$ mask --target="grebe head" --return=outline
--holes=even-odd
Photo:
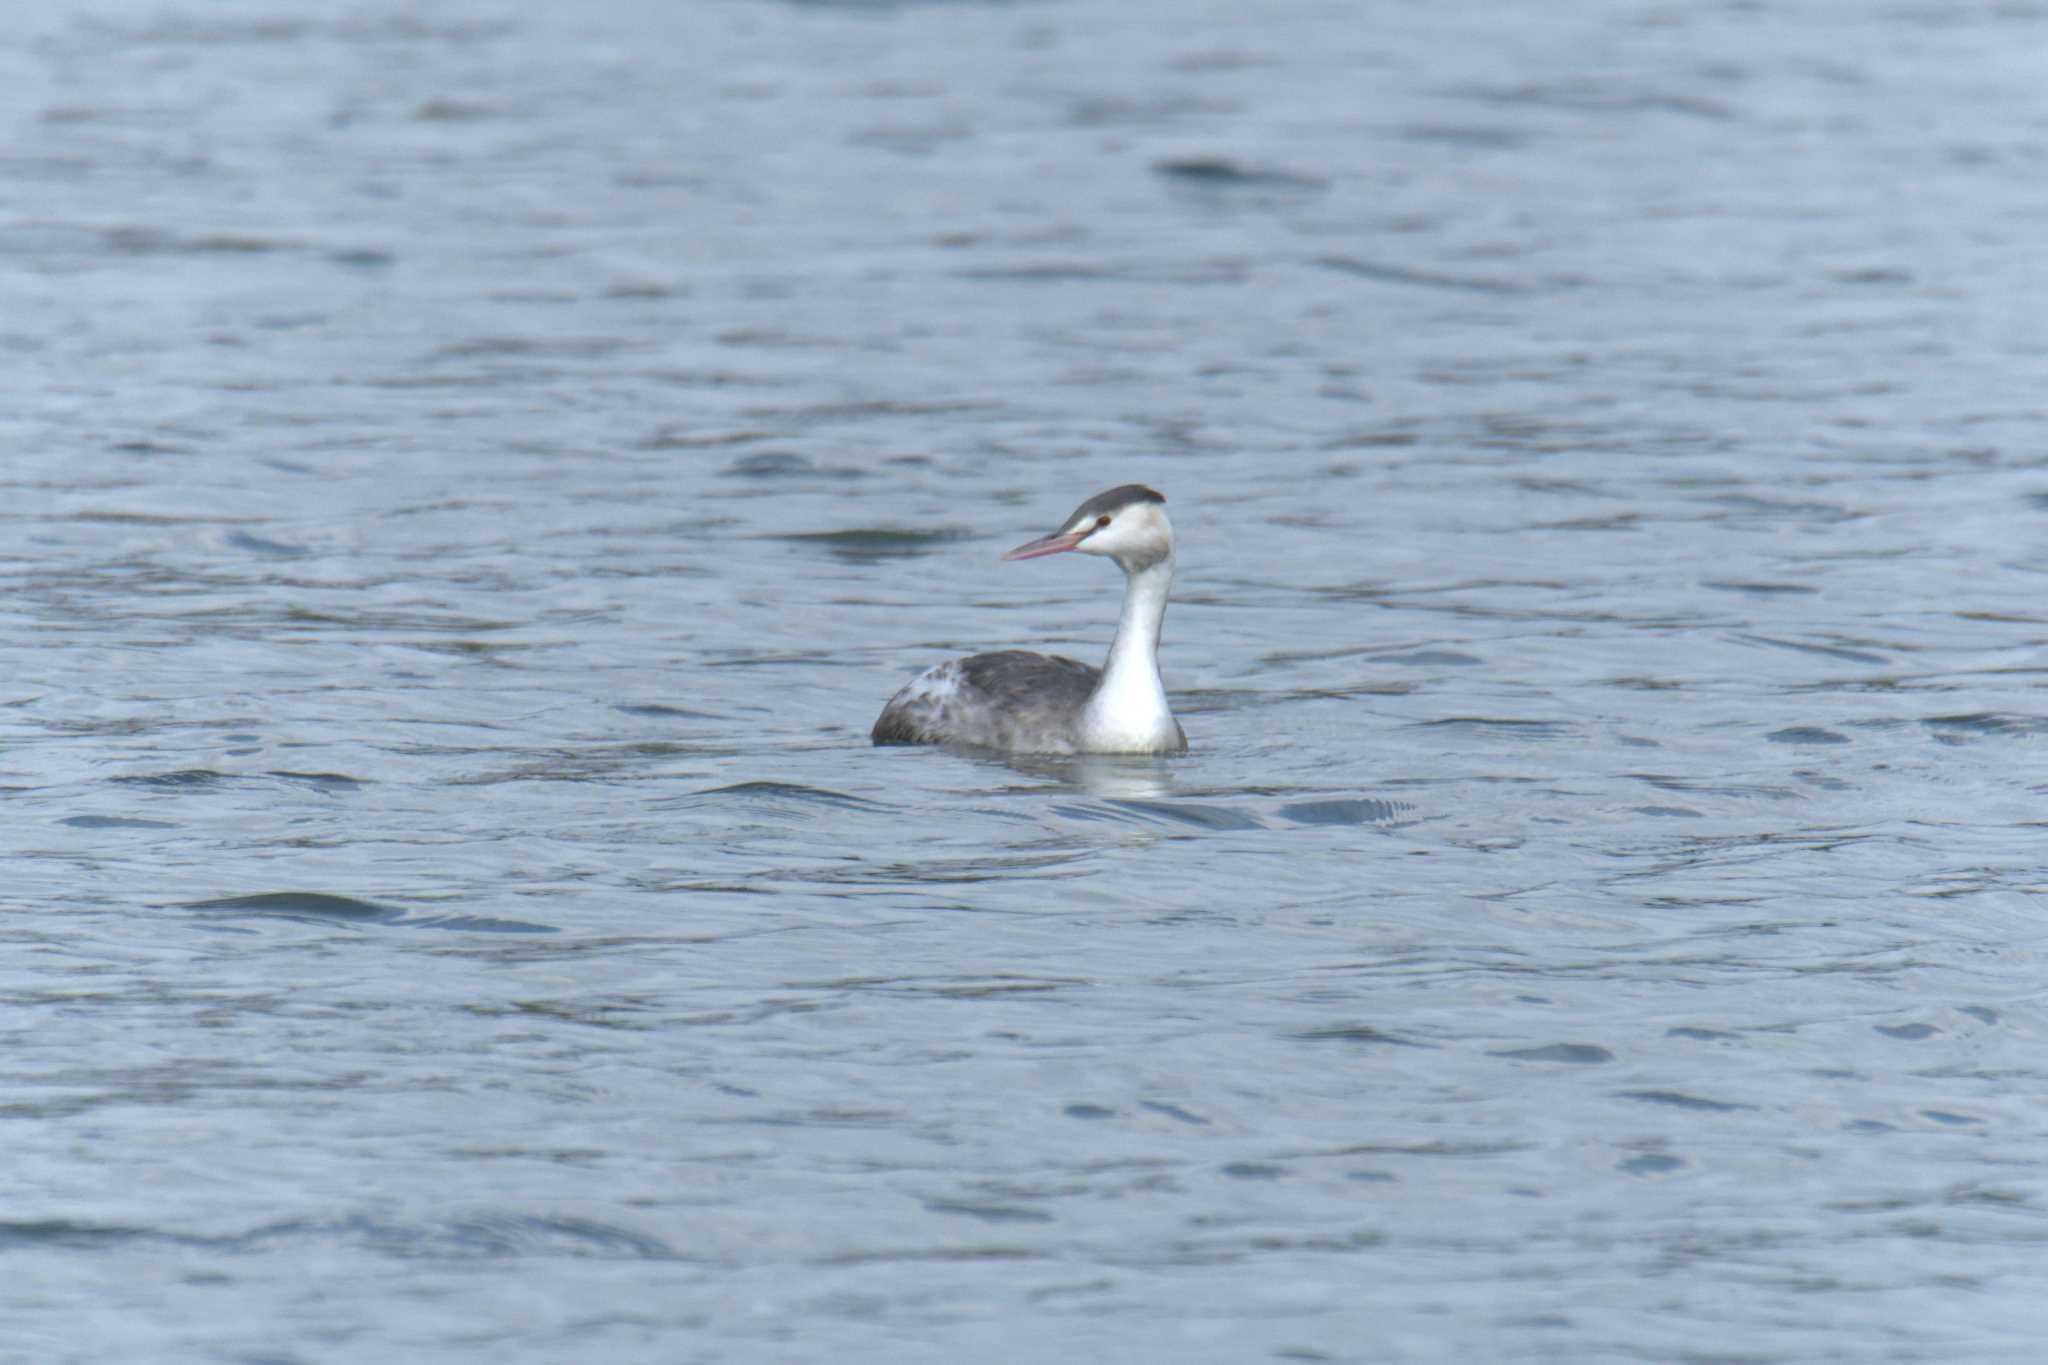
[[[1022,545],[1001,556],[1005,560],[1029,559],[1071,550],[1113,558],[1126,573],[1137,572],[1171,556],[1173,549],[1172,530],[1164,511],[1165,496],[1143,485],[1129,484],[1103,492],[1085,501],[1061,524],[1061,530]]]

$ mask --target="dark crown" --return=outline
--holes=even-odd
[[[1142,503],[1163,504],[1166,500],[1162,494],[1148,487],[1137,484],[1127,484],[1100,493],[1081,504],[1063,524],[1072,525],[1082,520],[1115,513],[1127,507]]]

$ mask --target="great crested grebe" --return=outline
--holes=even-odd
[[[1011,549],[1002,559],[1019,561],[1073,550],[1112,558],[1127,576],[1118,630],[1102,670],[1065,657],[1018,650],[978,654],[933,666],[902,688],[885,706],[870,735],[875,744],[954,744],[1020,753],[1179,753],[1187,749],[1185,734],[1171,712],[1158,672],[1157,649],[1174,569],[1174,541],[1160,492],[1133,483],[1102,492],[1078,506],[1056,532]]]

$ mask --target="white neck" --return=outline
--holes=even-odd
[[[1147,752],[1178,751],[1184,744],[1170,710],[1158,672],[1157,651],[1174,570],[1174,558],[1170,555],[1144,567],[1127,572],[1127,583],[1118,627],[1100,681],[1088,703],[1084,721],[1090,748],[1109,752]]]

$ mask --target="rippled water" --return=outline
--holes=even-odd
[[[2043,1120],[2044,321],[2044,14],[2035,7],[1314,5],[370,5],[31,3],[0,83],[4,730],[5,1358],[25,1360],[1957,1360],[2030,1358],[2039,1340],[2048,1186]],[[1139,479],[1166,490],[1183,546],[1165,673],[1193,746],[1185,759],[1020,761],[868,746],[872,716],[905,676],[950,654],[1016,645],[1100,656],[1119,585],[1103,563],[994,561],[1099,488]]]

